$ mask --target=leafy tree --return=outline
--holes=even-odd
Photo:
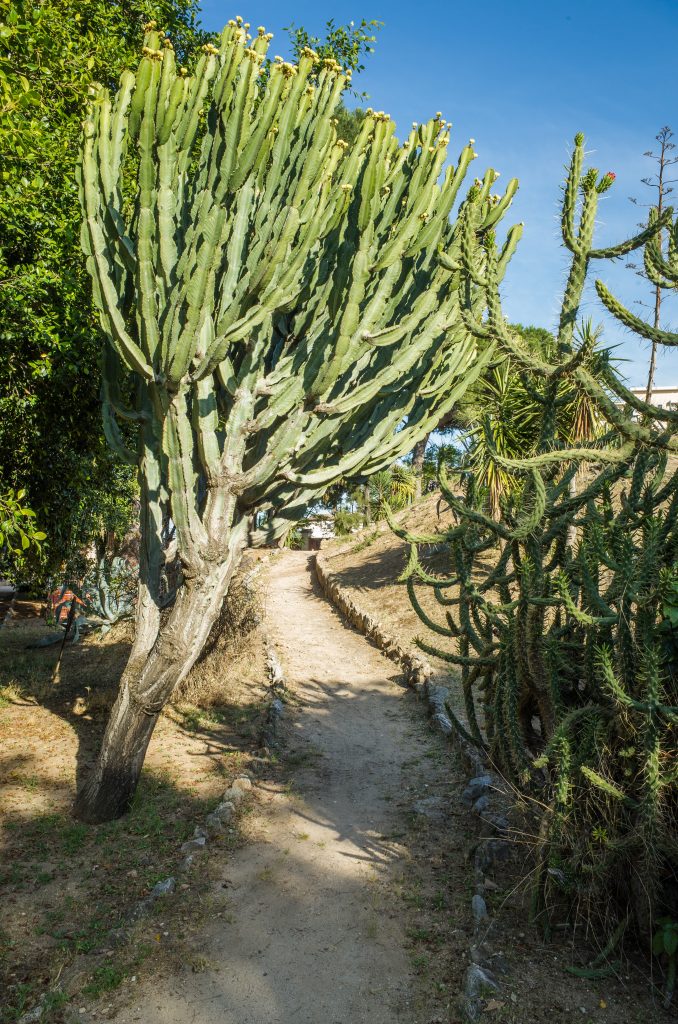
[[[23,490],[15,491],[11,489],[0,496],[0,576],[13,575],[13,570],[22,567],[27,552],[32,547],[39,550],[41,543],[45,538],[45,534],[37,528],[35,521],[35,513],[23,503],[26,494]]]
[[[353,22],[339,26],[331,19],[326,22],[324,39],[309,34],[305,28],[291,25],[285,29],[290,38],[294,59],[298,60],[304,48],[311,48],[318,54],[318,69],[323,59],[330,58],[334,59],[345,69],[351,73],[351,78],[365,70],[364,60],[367,55],[373,53],[376,34],[383,26],[383,22],[374,19],[370,20],[362,19],[358,27]],[[360,107],[350,110],[342,99],[335,111],[337,136],[352,145],[358,137],[366,111]],[[362,102],[368,99],[368,93],[358,92],[349,84],[346,91]]]
[[[362,19],[358,26],[352,21],[345,25],[337,26],[332,18],[326,22],[324,39],[310,35],[304,27],[296,27],[293,23],[285,29],[290,38],[294,58],[297,62],[305,49],[312,49],[317,55],[313,76],[317,77],[323,61],[329,58],[336,60],[349,75],[349,90],[351,77],[365,70],[363,60],[366,55],[375,52],[372,44],[376,42],[376,34],[383,26],[383,22],[374,19],[370,20]],[[368,99],[367,93],[353,93],[360,99]]]
[[[99,398],[99,330],[90,299],[90,287],[79,245],[80,211],[75,173],[84,106],[90,81],[96,77],[112,84],[136,56],[142,25],[151,10],[164,20],[182,57],[208,37],[196,27],[197,0],[87,0],[0,0],[0,149],[4,155],[0,195],[0,383],[0,489],[22,489],[46,536],[42,572],[53,570],[80,551],[98,530],[124,529],[133,512],[131,500],[136,490],[132,469],[120,465],[107,448],[102,433]]]
[[[379,472],[370,477],[368,484],[368,492],[371,516],[372,521],[378,521],[384,517],[384,506],[387,502],[392,510],[400,510],[411,504],[414,499],[416,491],[414,474],[411,468],[401,463],[396,463],[388,469]]]

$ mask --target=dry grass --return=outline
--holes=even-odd
[[[64,652],[59,683],[51,683],[58,648],[27,649],[46,629],[41,620],[17,618],[0,631],[0,827],[2,911],[0,919],[0,1022],[16,1021],[42,994],[49,993],[43,1021],[62,1021],[70,999],[94,999],[111,993],[126,977],[169,955],[181,958],[181,936],[210,903],[206,894],[207,876],[186,879],[185,899],[181,895],[130,930],[130,942],[118,948],[113,937],[131,909],[159,879],[177,874],[180,846],[215,803],[232,777],[251,766],[267,691],[262,639],[252,607],[233,599],[220,624],[246,627],[245,648],[235,657],[236,636],[216,635],[212,648],[190,675],[180,701],[168,708],[156,726],[132,811],[119,821],[91,827],[72,820],[70,810],[77,783],[93,760],[131,643],[131,625],[123,623],[103,638],[93,636]],[[157,919],[178,921],[166,942]],[[237,828],[225,841],[226,846],[240,841]]]

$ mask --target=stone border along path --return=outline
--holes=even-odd
[[[172,975],[141,981],[126,995],[134,1000],[112,1018],[121,1024],[329,1024],[429,1024],[431,1007],[421,1004],[437,997],[415,984],[405,929],[409,919],[397,887],[420,834],[427,831],[437,843],[450,833],[449,791],[457,784],[450,763],[425,757],[428,741],[388,660],[345,624],[323,597],[306,553],[284,552],[271,559],[267,599],[267,631],[284,668],[289,700],[285,715],[287,785],[278,775],[255,780],[248,824],[249,841],[240,849],[224,854],[221,864],[210,858],[212,915],[194,939],[186,964]],[[460,866],[458,879],[448,879],[452,889],[464,886],[466,872]],[[206,965],[195,974],[188,961]],[[269,673],[276,675],[274,659],[269,657]]]
[[[492,970],[494,955],[488,940],[490,930],[497,941],[497,926],[488,916],[485,878],[487,870],[511,856],[509,811],[511,796],[501,778],[489,769],[480,751],[465,739],[452,724],[446,706],[451,697],[449,688],[435,684],[433,669],[427,659],[407,651],[369,613],[362,610],[349,592],[335,579],[324,558],[319,553],[314,559],[315,574],[325,595],[349,621],[388,657],[402,667],[407,683],[428,706],[431,727],[450,739],[457,749],[471,777],[462,794],[463,803],[496,834],[483,840],[476,847],[474,862],[475,892],[470,903],[474,922],[474,938],[468,952],[469,964],[460,998],[460,1008],[466,1022],[475,1022],[481,1017],[485,998],[499,991],[500,986]]]

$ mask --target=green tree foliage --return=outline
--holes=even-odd
[[[396,464],[371,476],[368,482],[367,494],[369,499],[371,518],[374,522],[384,518],[386,502],[394,510],[402,509],[411,504],[414,499],[416,490],[413,470],[408,466],[401,463]]]
[[[285,29],[291,40],[294,59],[298,60],[300,55],[305,48],[312,48],[318,55],[318,69],[322,60],[328,58],[334,59],[354,76],[365,70],[364,60],[367,55],[373,53],[376,34],[384,25],[379,21],[362,19],[358,26],[353,23],[337,26],[331,18],[326,22],[324,39],[309,34],[305,28],[291,25]],[[353,145],[358,137],[365,115],[365,110],[359,107],[350,110],[342,99],[335,110],[336,128],[338,137]],[[346,90],[359,100],[366,100],[369,96],[364,92],[359,93],[349,84]]]
[[[132,471],[121,468],[106,447],[101,427],[99,397],[99,329],[91,305],[90,287],[78,241],[80,212],[75,172],[84,106],[90,81],[99,77],[111,83],[135,59],[142,25],[151,7],[164,19],[181,54],[204,38],[197,28],[195,0],[165,0],[149,4],[127,0],[0,0],[0,147],[3,157],[0,197],[0,399],[0,487],[22,488],[47,538],[43,570],[52,569],[81,550],[98,530],[124,529],[130,517],[135,486]]]
[[[32,547],[39,550],[45,535],[36,525],[34,512],[24,504],[25,494],[23,490],[15,491],[11,489],[0,496],[0,577],[13,576],[17,569],[22,569],[26,554]]]
[[[328,58],[336,60],[344,70],[349,73],[349,89],[352,76],[365,70],[364,59],[366,55],[374,52],[375,34],[384,24],[379,21],[362,19],[358,26],[352,21],[346,25],[336,25],[333,18],[326,22],[324,38],[310,35],[304,27],[297,27],[292,24],[285,29],[290,38],[294,60],[297,62],[305,49],[312,49],[318,57],[311,77],[316,77],[322,68],[322,62]],[[366,99],[367,93],[356,94],[359,98]]]

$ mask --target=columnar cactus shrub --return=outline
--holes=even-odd
[[[414,608],[430,631],[448,642],[418,641],[423,650],[441,657],[461,671],[466,715],[454,715],[458,727],[523,791],[549,795],[541,831],[543,842],[537,888],[537,909],[544,911],[551,886],[565,883],[575,889],[580,907],[595,893],[588,906],[615,908],[621,922],[631,915],[644,935],[651,937],[653,918],[662,905],[675,917],[678,825],[676,725],[678,721],[678,679],[675,641],[678,543],[678,473],[667,468],[678,443],[678,413],[645,405],[622,385],[605,355],[592,347],[590,331],[579,346],[574,338],[589,261],[616,257],[644,245],[647,259],[671,281],[673,255],[664,262],[655,239],[661,222],[678,239],[670,210],[633,239],[605,250],[592,247],[597,197],[612,185],[613,175],[583,170],[583,139],[578,136],[565,189],[562,221],[563,239],[572,256],[556,339],[557,357],[550,363],[530,352],[506,325],[499,303],[494,232],[480,229],[472,202],[462,211],[462,309],[468,328],[520,364],[527,387],[541,411],[539,445],[523,459],[507,459],[494,450],[493,459],[519,481],[495,519],[483,507],[474,473],[462,472],[456,489],[443,470],[439,483],[457,522],[444,536],[415,537],[393,525],[411,544],[405,576]],[[559,412],[575,388],[590,398],[607,426],[606,434],[574,445],[558,431]],[[427,568],[423,545],[445,539],[450,561],[449,574],[435,574]],[[639,330],[635,318],[597,281],[598,295],[622,322]],[[488,317],[479,321],[469,304],[472,284],[484,293]],[[437,617],[421,602],[418,584],[431,588],[443,615]],[[662,331],[664,344],[677,340]]]
[[[462,322],[458,293],[460,241],[452,210],[475,152],[469,142],[454,165],[448,164],[449,127],[439,115],[412,130],[401,145],[388,115],[370,111],[352,148],[337,137],[333,115],[348,79],[332,59],[321,62],[307,49],[296,66],[276,58],[261,76],[270,38],[261,27],[251,41],[247,25],[237,18],[225,27],[218,47],[206,45],[192,76],[177,68],[171,42],[150,23],[138,71],[124,72],[116,96],[95,85],[84,131],[81,168],[82,238],[104,335],[103,414],[109,442],[139,469],[142,537],[136,639],[96,767],[77,798],[76,813],[90,821],[120,815],[130,803],[156,717],[203,648],[245,544],[283,536],[313,498],[344,474],[366,476],[388,466],[436,424],[492,357],[492,345],[479,345]],[[184,582],[161,624],[163,533],[171,518]],[[497,174],[490,170],[471,192],[479,226],[489,231],[508,207],[516,185],[511,182],[502,198],[489,196]],[[471,291],[465,300],[479,317],[482,296]],[[512,239],[499,259],[500,273],[512,251]]]

